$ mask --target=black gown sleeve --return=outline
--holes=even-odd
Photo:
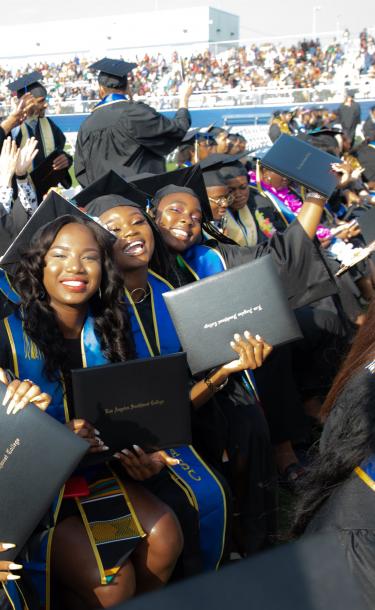
[[[15,374],[12,353],[11,348],[5,326],[3,318],[0,322],[0,367],[6,370],[8,370]]]
[[[289,301],[293,308],[301,307],[320,299],[337,293],[337,286],[322,257],[319,245],[308,237],[299,221],[295,220],[283,233],[277,233],[271,238],[253,247],[246,247],[217,243],[217,248],[223,256],[228,269],[235,267],[265,255],[271,254],[286,289]]]
[[[182,108],[177,111],[173,119],[169,119],[148,105],[140,101],[129,106],[129,112],[123,114],[124,121],[118,126],[124,130],[124,136],[129,136],[142,146],[161,156],[168,154],[176,148],[189,128],[191,123],[190,113],[187,109]]]

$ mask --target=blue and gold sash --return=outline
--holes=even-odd
[[[102,585],[106,584],[117,573],[126,557],[131,553],[140,538],[145,535],[132,507],[121,480],[105,465],[98,468],[92,473],[88,473],[88,479],[90,494],[86,499],[76,499],[77,508],[81,515],[97,564]],[[63,380],[50,381],[44,373],[44,359],[42,353],[25,332],[22,317],[22,309],[4,320],[6,330],[12,353],[14,374],[20,379],[29,378],[53,398],[46,412],[63,424],[67,423],[70,419]],[[52,508],[52,525],[42,538],[37,552],[25,566],[29,571],[41,600],[45,600],[45,610],[50,608],[50,563],[53,533],[63,497],[64,487],[56,499]],[[88,367],[108,364],[108,360],[102,354],[99,341],[94,331],[94,318],[88,314],[81,333],[81,347],[83,366]]]
[[[176,484],[183,489],[188,498],[190,504],[198,511],[200,527],[200,543],[204,568],[208,570],[218,568],[223,554],[226,526],[226,518],[227,510],[225,493],[219,481],[208,467],[191,446],[186,446],[166,451],[172,457],[180,459],[180,465],[169,468],[171,477]],[[151,295],[151,303],[156,346],[161,356],[181,351],[181,347],[162,295],[163,293],[173,289],[172,285],[152,271],[149,271],[148,279]],[[153,350],[135,305],[128,291],[126,295],[131,324],[136,347],[137,356],[143,358],[152,357],[156,355]]]
[[[9,602],[10,606],[13,610],[29,610],[29,607],[21,588],[16,581],[10,581],[6,583],[2,583],[2,587]]]
[[[16,292],[11,283],[11,280],[6,272],[0,268],[0,292],[11,302],[16,305],[19,305],[21,301],[20,295]]]
[[[355,468],[355,472],[361,479],[364,483],[374,491],[375,491],[375,453],[368,458],[362,462],[362,463],[359,467]]]

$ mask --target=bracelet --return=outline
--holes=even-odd
[[[206,384],[208,389],[211,393],[213,395],[217,392],[221,390],[227,385],[228,381],[228,376],[225,381],[219,386],[215,386],[209,376],[208,376],[203,379],[203,380],[205,384]]]
[[[306,199],[312,198],[313,199],[326,200],[326,197],[323,195],[317,192],[309,191],[306,195]]]

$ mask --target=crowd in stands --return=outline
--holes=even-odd
[[[177,94],[183,79],[181,66],[183,62],[185,74],[192,78],[196,92],[226,92],[237,88],[248,91],[259,87],[282,88],[286,87],[305,88],[333,84],[339,75],[344,80],[343,85],[348,85],[345,79],[353,82],[361,75],[375,76],[375,39],[364,28],[358,40],[351,37],[347,29],[340,40],[335,39],[325,46],[318,40],[303,40],[289,46],[268,42],[233,48],[216,54],[208,50],[187,56],[176,51],[169,57],[160,53],[135,57],[138,64],[132,75],[132,89],[135,97],[166,96]],[[52,104],[56,106],[67,100],[90,101],[98,98],[98,88],[95,76],[89,67],[94,58],[77,57],[57,63],[38,62],[28,65],[23,71],[30,72],[36,70],[42,72]],[[0,102],[10,102],[10,97],[7,84],[21,75],[20,70],[0,67]],[[355,52],[351,52],[354,44]]]

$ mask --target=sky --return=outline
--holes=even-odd
[[[159,9],[166,9],[208,5],[240,15],[241,31],[241,38],[267,40],[268,36],[277,37],[312,32],[314,7],[321,7],[315,11],[317,32],[331,32],[347,28],[354,33],[358,33],[364,26],[375,28],[375,0],[359,0],[355,3],[345,0],[264,0],[258,3],[250,0],[188,0],[138,0],[134,3],[129,0],[111,0],[107,3],[100,0],[64,0],[60,3],[49,0],[17,0],[11,10],[2,11],[1,25],[18,24],[64,19],[81,18],[88,14],[93,17]]]

